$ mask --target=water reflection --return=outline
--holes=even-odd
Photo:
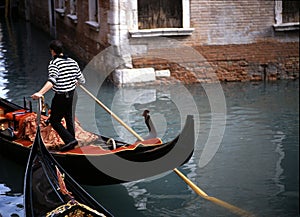
[[[286,137],[283,132],[279,131],[274,134],[274,139],[270,141],[273,142],[276,146],[275,152],[277,152],[279,156],[278,160],[276,164],[276,170],[274,178],[275,183],[278,187],[279,191],[278,189],[277,195],[278,194],[282,193],[285,189],[283,188],[285,188],[282,182],[281,183],[281,178],[283,174],[282,161],[285,157],[284,149],[283,145],[283,141]]]
[[[13,213],[17,216],[23,216],[23,208],[24,210],[23,203],[23,175],[25,172],[25,168],[21,165],[19,165],[4,157],[0,154],[0,212],[0,216],[11,216]]]
[[[299,89],[299,81],[285,81],[265,84],[223,84],[224,89],[227,100],[228,107],[226,130],[221,146],[214,158],[207,167],[200,169],[197,164],[203,149],[203,143],[197,143],[193,160],[182,168],[187,176],[211,195],[217,196],[254,213],[258,216],[293,216],[298,214],[299,206],[299,184],[295,183],[299,180],[298,163],[299,143],[299,107],[298,103]],[[180,216],[183,212],[189,216],[199,216],[199,212],[205,216],[214,216],[220,212],[219,216],[228,216],[225,211],[216,211],[216,207],[212,207],[213,211],[207,209],[207,204],[202,207],[195,208],[190,212],[190,206],[185,207],[182,202],[180,211],[173,206],[168,207],[168,203],[179,202],[182,197],[178,195],[178,187],[175,196],[170,191],[165,195],[169,180],[177,179],[170,174],[157,180],[151,180],[148,185],[147,180],[126,185],[130,194],[135,198],[136,206],[149,216],[154,216],[153,210],[159,210],[164,203],[162,211],[172,216]],[[201,94],[194,94],[201,108],[200,123],[204,125],[203,129],[209,129],[210,117],[209,110],[202,109],[208,107],[204,103],[205,97],[201,98]],[[159,186],[164,186],[164,190],[159,193],[152,189],[151,185]],[[195,93],[200,89],[194,84],[189,90]],[[171,186],[178,186],[185,188],[177,183]],[[177,112],[171,109],[171,113]],[[189,202],[194,201],[190,197]]]
[[[7,73],[7,71],[5,65],[6,65],[4,56],[5,57],[4,53],[7,51],[3,48],[3,44],[2,37],[3,39],[2,26],[0,22],[0,97],[7,98],[7,95],[6,95],[8,91],[6,87],[8,82],[8,81],[5,77]]]
[[[0,76],[2,77],[1,82],[1,95],[5,94],[6,98],[22,103],[21,102],[24,96],[31,96],[27,93],[32,93],[42,86],[47,78],[47,64],[51,57],[48,51],[49,38],[43,33],[31,27],[29,23],[20,21],[14,22],[1,19],[1,30],[2,38],[0,41],[1,45],[0,50]]]
[[[128,87],[119,89],[115,88],[114,89],[109,85],[104,85],[99,89],[98,98],[129,126],[139,134],[144,135],[148,133],[142,115],[143,111],[146,109],[150,110],[151,117],[154,121],[159,133],[159,136],[165,141],[172,139],[180,133],[185,123],[186,118],[189,114],[194,115],[196,136],[198,136],[199,128],[199,113],[193,97],[184,86],[152,87]],[[79,90],[79,96],[78,105],[86,105],[86,109],[82,110],[78,107],[77,114],[80,119],[84,119],[88,121],[87,127],[93,126],[99,129],[93,128],[94,131],[97,130],[102,134],[112,137],[118,137],[125,141],[132,142],[137,139],[129,133],[118,123],[111,116],[92,100],[85,96],[87,95]],[[89,83],[85,85],[89,88]],[[97,124],[92,124],[95,120]]]

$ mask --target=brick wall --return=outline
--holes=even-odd
[[[256,81],[267,80],[290,79],[295,79],[299,78],[299,43],[260,42],[246,45],[212,45],[194,46],[192,50],[196,52],[184,52],[184,49],[176,50],[170,48],[166,51],[149,51],[147,55],[136,55],[133,59],[133,64],[135,68],[153,67],[157,70],[170,69],[172,78],[173,79],[186,83],[213,82],[217,80],[222,81]],[[165,55],[157,54],[159,52],[169,52]],[[171,56],[177,56],[176,59]],[[159,58],[164,56],[168,58]]]
[[[99,5],[100,15],[100,26],[99,31],[95,31],[84,22],[88,21],[88,1],[82,0],[77,0],[77,23],[68,18],[67,16],[70,12],[69,5],[70,1],[65,2],[66,9],[64,14],[54,12],[56,17],[56,38],[62,40],[66,48],[69,50],[83,62],[85,63],[89,62],[92,58],[107,47],[108,47],[108,37],[109,27],[107,24],[108,17],[107,15],[109,8],[109,0],[102,0]],[[30,11],[30,20],[34,25],[48,33],[50,32],[49,15],[49,11],[48,1],[33,1],[29,3]],[[24,8],[21,8],[20,11],[24,14]],[[22,1],[21,7],[24,7],[24,3]],[[57,1],[55,7],[58,7]]]
[[[204,56],[213,67],[218,77],[222,81],[248,81],[263,80],[292,79],[299,78],[299,43],[288,43],[266,42],[260,42],[255,44],[239,45],[217,46],[199,46],[195,48]]]
[[[216,79],[223,81],[252,81],[263,80],[292,79],[299,78],[299,31],[275,32],[273,26],[275,23],[275,1],[257,0],[228,0],[224,1],[220,0],[190,0],[191,20],[191,27],[196,28],[191,36],[185,37],[176,37],[177,43],[193,47],[199,54],[201,60],[195,60],[194,56],[188,55],[179,51],[170,50],[169,56],[178,55],[179,57],[175,62],[173,58],[153,58],[151,51],[146,55],[137,55],[133,57],[133,63],[134,67],[153,67],[158,70],[165,69],[170,69],[172,77],[185,83],[204,82],[210,82]]]
[[[109,0],[103,1],[99,4],[100,16],[100,24],[99,31],[97,31],[86,24],[85,22],[88,21],[88,1],[82,0],[77,0],[77,15],[78,19],[76,24],[66,16],[62,17],[57,16],[56,23],[57,21],[57,38],[63,41],[67,48],[73,52],[80,60],[86,63],[90,61],[91,59],[108,46],[107,37],[109,29],[107,23],[107,12],[109,9]],[[68,12],[68,7],[69,1],[65,3],[67,8],[66,15]]]
[[[219,0],[190,0],[191,20],[191,27],[195,28],[195,30],[191,37],[183,37],[179,39],[190,45],[215,45],[238,44],[256,43],[257,41],[275,39],[282,42],[299,41],[299,32],[275,33],[272,25],[275,24],[275,16],[274,12],[275,8],[275,0],[225,0],[227,1]]]

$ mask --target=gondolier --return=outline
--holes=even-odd
[[[37,99],[41,97],[48,91],[51,89],[55,92],[55,94],[52,100],[50,122],[53,128],[59,135],[64,142],[64,145],[59,149],[62,151],[66,151],[72,149],[79,143],[75,138],[74,122],[73,109],[73,98],[75,89],[78,83],[82,84],[85,83],[85,79],[79,67],[77,62],[71,58],[64,55],[62,42],[58,40],[53,40],[49,46],[52,57],[53,57],[48,66],[48,79],[44,86],[37,92],[30,96],[34,99]],[[61,122],[64,117],[66,124],[66,129]]]

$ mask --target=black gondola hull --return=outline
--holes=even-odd
[[[174,169],[187,162],[192,156],[194,148],[194,121],[192,116],[188,116],[184,127],[180,135],[170,142],[152,146],[142,146],[132,150],[125,150],[109,154],[101,155],[68,153],[56,152],[52,152],[53,156],[74,179],[81,184],[90,185],[105,185],[122,183],[141,179],[157,175]],[[31,148],[10,140],[1,136],[0,137],[0,153],[24,165],[26,164]],[[0,102],[0,106],[6,106],[8,111],[14,110],[22,108],[12,103],[11,106],[8,101],[2,99]],[[104,140],[108,138],[102,137]]]
[[[38,126],[37,134],[28,158],[24,181],[24,199],[25,217],[42,217],[46,216],[53,217],[75,216],[80,212],[82,216],[112,217],[112,214],[109,212],[85,191],[61,166],[46,149],[41,138],[39,128]]]

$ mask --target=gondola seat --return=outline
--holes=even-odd
[[[29,112],[24,109],[21,109],[13,112],[9,112],[5,114],[6,119],[13,121],[21,121],[19,120],[27,114],[25,113],[27,113]]]
[[[29,114],[31,113],[29,111],[24,109],[21,109],[16,111],[6,113],[5,116],[5,117],[9,122],[13,124],[13,126],[14,130],[18,130],[19,126],[20,119],[21,120],[23,119]]]

